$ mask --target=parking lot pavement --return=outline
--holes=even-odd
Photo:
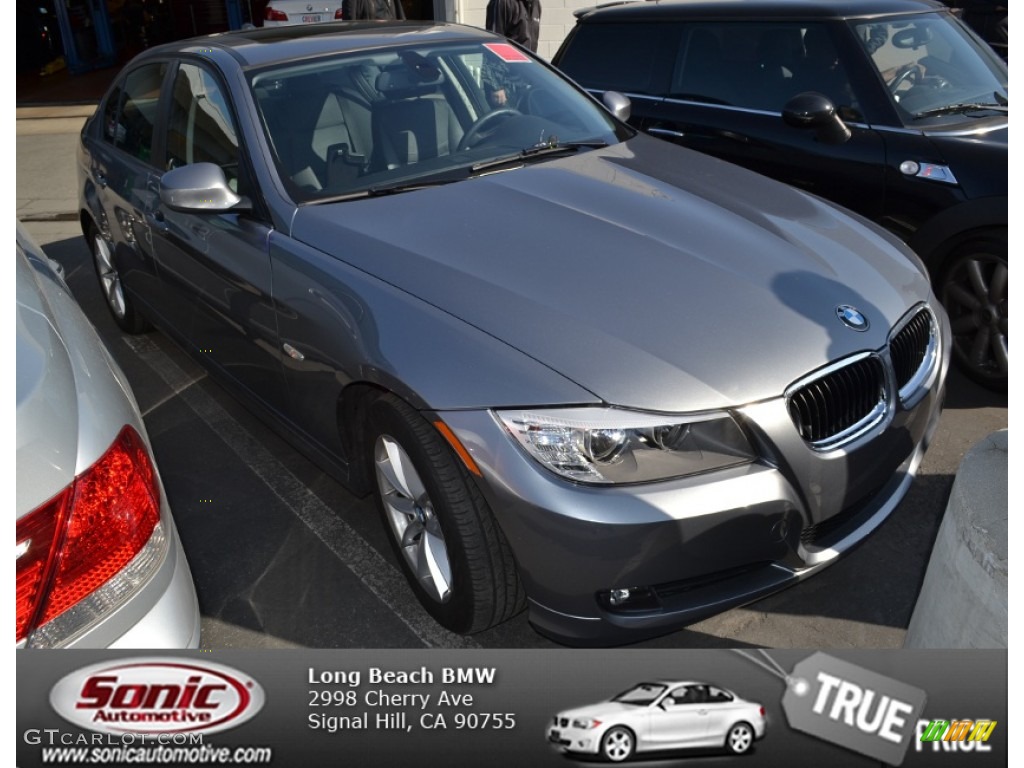
[[[554,647],[531,628],[524,614],[493,630],[468,638],[445,632],[420,608],[407,587],[370,500],[355,498],[241,407],[160,332],[132,338],[121,334],[107,313],[77,221],[31,221],[27,226],[49,254],[64,265],[70,287],[129,377],[145,417],[169,500],[193,571],[203,616],[203,648],[319,647]],[[897,512],[858,549],[826,571],[786,591],[641,645],[648,647],[712,647],[752,645],[808,648],[901,647],[955,472],[962,456],[977,439],[1007,424],[1006,398],[980,389],[953,372],[949,379],[946,411],[915,485]]]
[[[17,110],[17,213],[48,253],[64,265],[70,286],[128,376],[144,414],[171,506],[193,571],[203,616],[204,648],[315,647],[554,647],[531,628],[524,614],[493,630],[465,639],[442,630],[422,611],[406,584],[370,499],[357,499],[284,442],[207,377],[193,361],[159,332],[133,338],[122,335],[108,315],[77,220],[74,156],[84,110],[60,108],[39,113]],[[901,647],[959,460],[977,439],[1007,425],[1006,399],[979,388],[955,373],[950,374],[945,413],[916,483],[899,509],[864,545],[821,574],[787,591],[640,645],[647,647],[733,647],[747,644],[777,647]]]

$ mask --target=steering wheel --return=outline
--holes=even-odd
[[[905,65],[898,70],[893,80],[888,83],[888,87],[891,93],[895,94],[898,89],[906,80],[915,85],[921,78],[921,74],[918,66],[914,63],[910,63]]]
[[[484,115],[476,121],[470,127],[459,142],[456,151],[463,151],[471,148],[480,137],[481,134],[494,123],[503,118],[507,118],[521,115],[522,113],[515,109],[511,108],[499,108]]]

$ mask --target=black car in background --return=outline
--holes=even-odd
[[[743,3],[669,0],[618,4],[582,12],[553,63],[597,96],[611,90],[625,93],[632,102],[631,124],[656,136],[744,166],[832,200],[880,224],[908,243],[925,261],[953,323],[955,361],[975,380],[995,390],[1006,388],[1008,315],[1007,206],[1008,97],[1006,64],[944,5],[928,0],[749,0]]]

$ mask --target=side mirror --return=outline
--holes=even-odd
[[[811,128],[815,129],[817,139],[826,144],[841,144],[850,139],[852,134],[850,130],[839,116],[833,103],[825,95],[815,92],[806,92],[794,96],[785,104],[782,114],[784,122],[789,126],[806,129]]]
[[[666,711],[675,707],[676,703],[674,699],[670,697],[667,697],[661,701],[659,706]]]
[[[613,116],[624,122],[628,121],[631,114],[631,102],[629,98],[620,92],[614,91],[606,91],[603,95],[601,100],[604,105]]]
[[[238,208],[244,199],[231,190],[222,168],[214,163],[201,162],[180,167],[166,172],[160,179],[159,196],[163,204],[174,210],[189,212],[222,212]]]

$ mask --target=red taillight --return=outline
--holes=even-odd
[[[766,710],[762,705],[759,710],[760,715],[763,719],[764,718],[766,714]]]
[[[334,18],[336,20],[343,20],[343,10],[340,8],[335,11]]]
[[[288,21],[288,15],[283,12],[269,6],[265,8],[264,16],[265,20],[280,21]]]
[[[58,531],[63,531],[66,511],[73,489],[73,485],[17,522],[16,531],[17,564],[16,621],[16,641],[20,642],[35,624],[33,620],[38,613],[44,592],[46,577],[50,572],[60,543],[56,539]]]
[[[63,613],[107,582],[135,557],[149,539],[159,519],[159,491],[155,472],[144,443],[132,427],[126,426],[106,453],[59,495],[17,522],[17,642],[33,630]]]

